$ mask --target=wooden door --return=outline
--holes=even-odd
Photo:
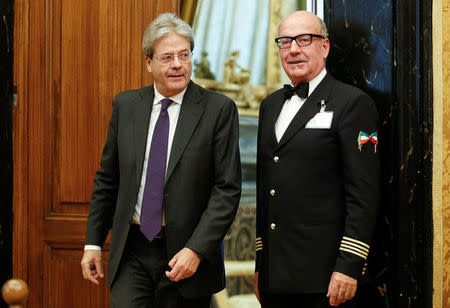
[[[151,76],[146,72],[140,46],[142,34],[149,22],[161,12],[178,12],[181,0],[15,0],[14,81],[18,88],[18,104],[14,111],[14,194],[13,198],[14,224],[13,274],[29,282],[30,292],[26,307],[108,307],[109,297],[105,281],[98,287],[82,279],[80,264],[84,242],[86,221],[94,174],[98,166],[111,112],[111,102],[115,94],[122,90],[141,87],[151,83]]]

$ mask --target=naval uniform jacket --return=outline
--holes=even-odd
[[[259,274],[259,290],[268,293],[326,293],[333,270],[358,279],[365,274],[366,261],[376,221],[379,198],[379,162],[374,139],[362,141],[364,133],[371,135],[377,131],[378,113],[372,100],[358,88],[339,82],[328,73],[300,109],[278,143],[275,134],[275,124],[285,101],[283,89],[270,94],[261,104],[259,119],[257,161],[257,232],[256,247],[257,251],[256,270]],[[325,104],[325,111],[334,113],[330,128],[311,129],[304,126],[320,111],[322,99]]]
[[[224,288],[224,266],[221,251],[221,243],[233,220],[238,207],[241,190],[241,170],[238,143],[238,113],[234,102],[224,95],[203,88],[190,81],[184,94],[167,168],[163,202],[166,226],[165,231],[168,260],[184,247],[188,247],[200,254],[203,258],[195,274],[191,277],[175,283],[184,297],[198,297],[211,294]],[[154,87],[150,86],[120,93],[114,99],[111,119],[99,169],[95,176],[93,192],[90,204],[85,244],[103,246],[109,230],[112,229],[107,273],[108,287],[112,284],[121,260],[135,207],[142,174],[151,110],[154,98]]]

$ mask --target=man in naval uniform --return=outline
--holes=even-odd
[[[355,296],[359,280],[366,271],[366,263],[377,216],[379,197],[380,168],[377,150],[377,110],[371,99],[358,88],[338,82],[325,70],[325,62],[331,47],[324,22],[312,13],[299,11],[291,14],[281,22],[279,29],[279,36],[275,41],[279,49],[282,65],[292,84],[272,93],[261,103],[258,133],[257,170],[257,222],[255,292],[264,307],[305,307],[310,308],[336,306],[345,307],[356,307]]]

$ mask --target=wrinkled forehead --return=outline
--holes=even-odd
[[[174,33],[170,33],[163,36],[157,40],[154,46],[155,54],[178,53],[182,51],[190,50],[190,45],[189,40],[185,37],[181,35]]]

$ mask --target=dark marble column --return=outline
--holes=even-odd
[[[380,217],[369,260],[369,278],[361,284],[361,307],[432,307],[432,231],[431,170],[432,119],[431,0],[389,0],[383,1],[325,0],[324,19],[329,29],[331,44],[331,50],[327,65],[328,70],[338,79],[358,86],[371,96],[377,105],[380,114],[379,145],[382,164],[382,197]]]
[[[12,170],[12,88],[13,66],[13,0],[0,1],[0,103],[0,268],[0,288],[7,279],[11,278],[12,272]],[[0,300],[0,307],[8,307],[1,298]]]

